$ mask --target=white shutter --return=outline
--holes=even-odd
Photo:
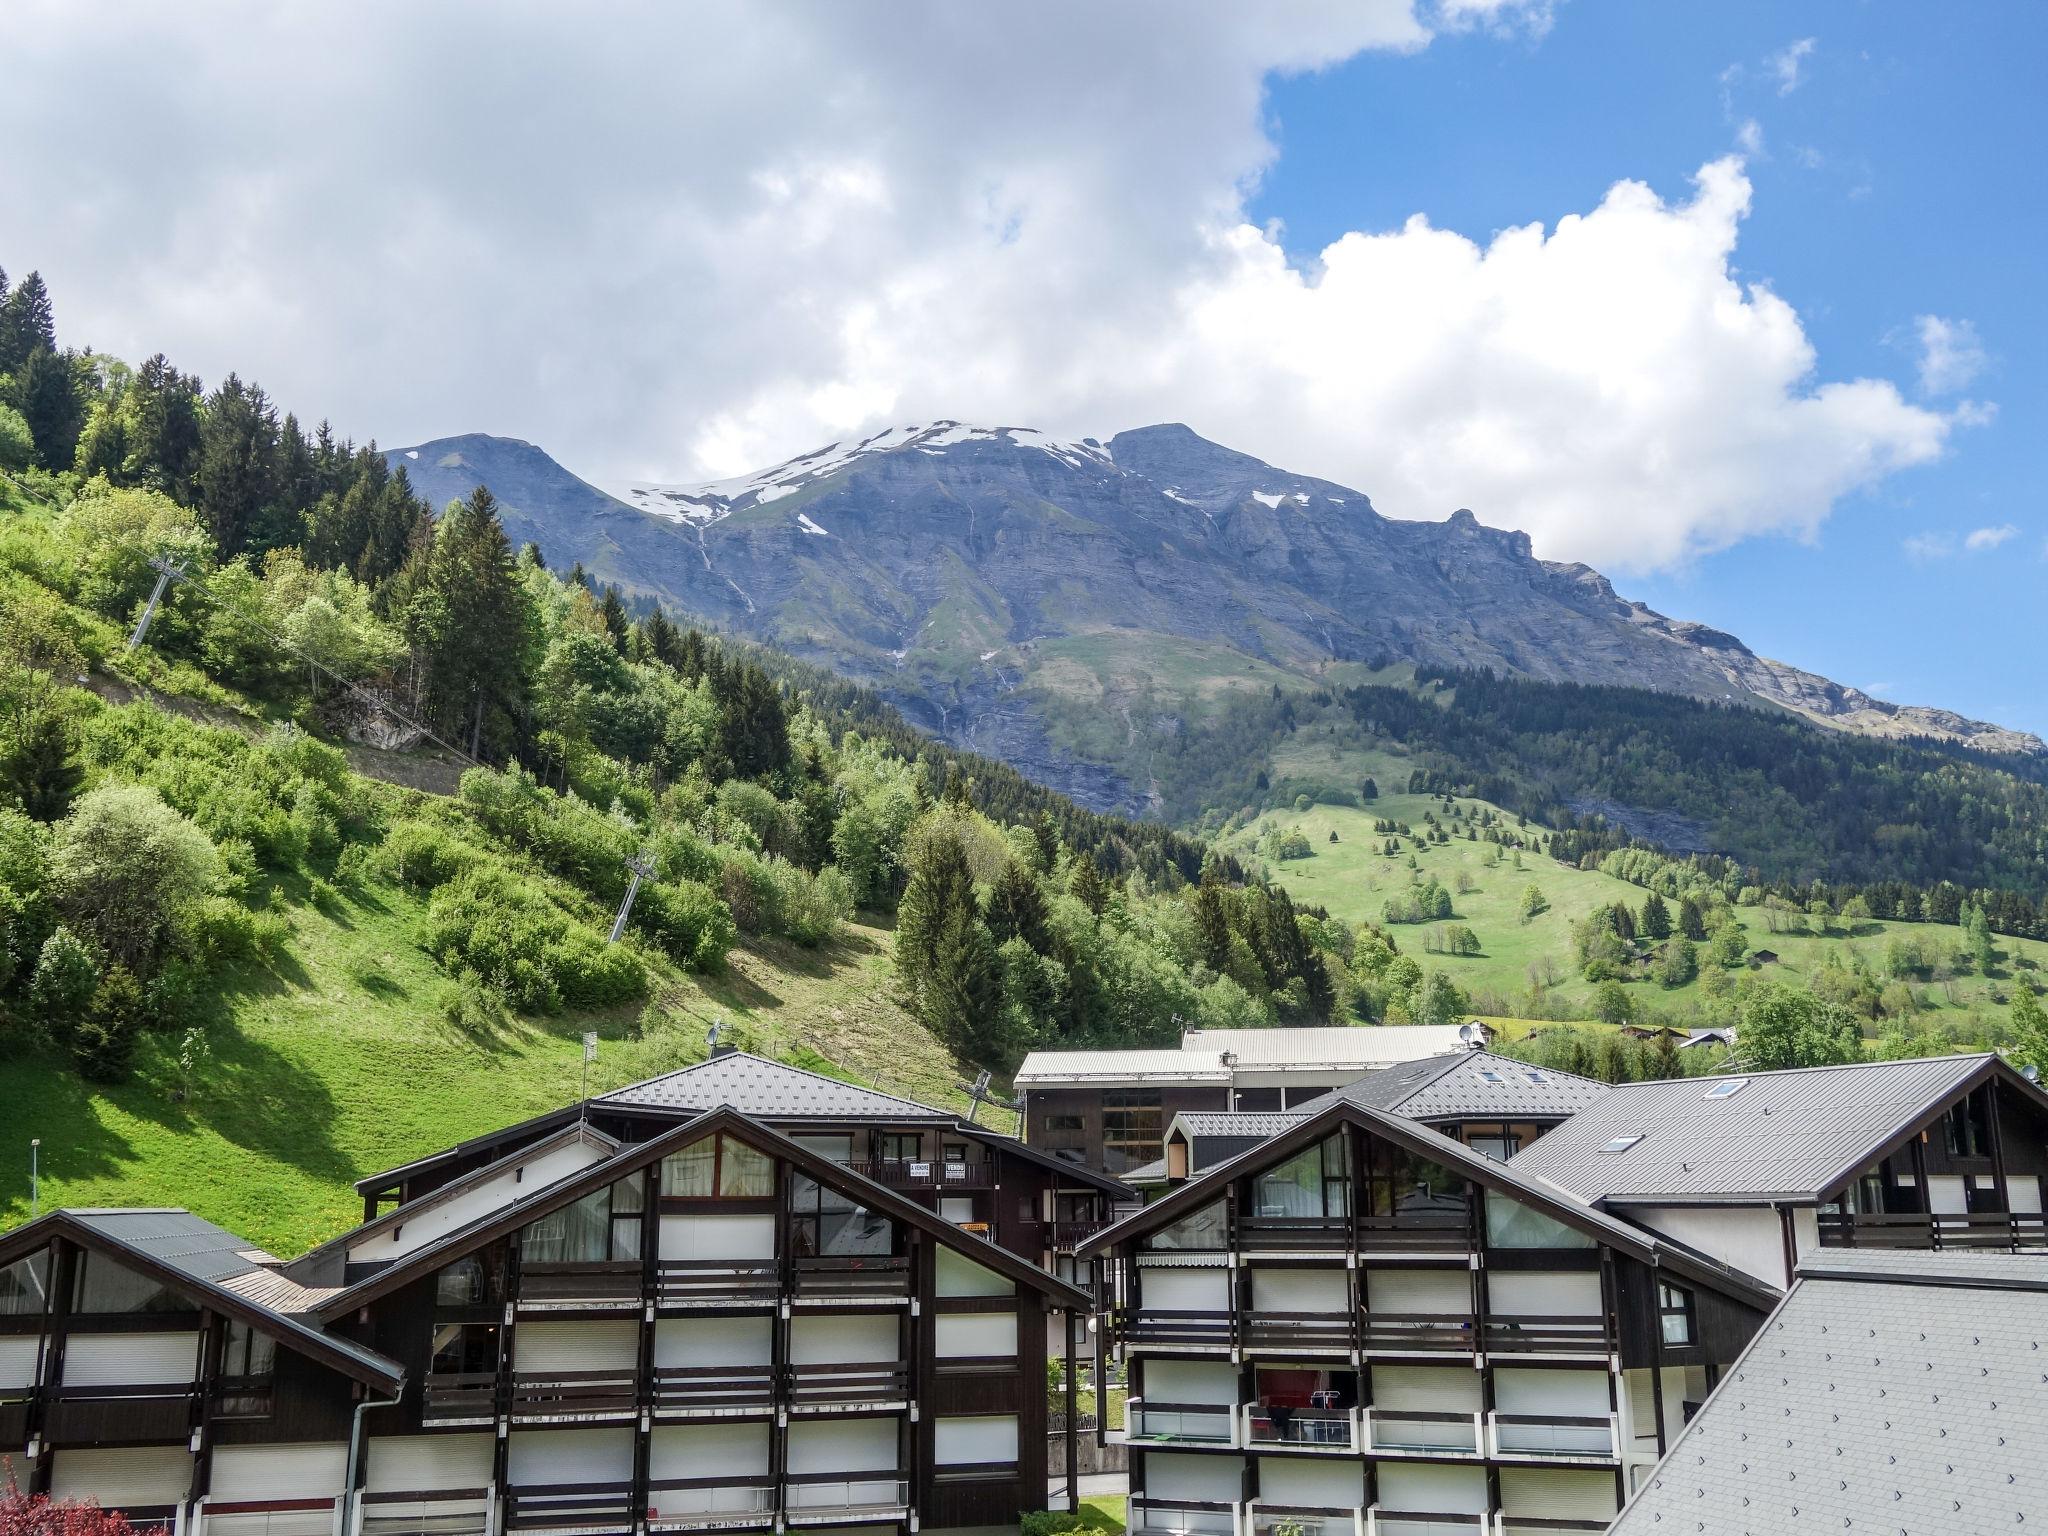
[[[936,1465],[957,1465],[983,1463],[1014,1462],[1018,1457],[1018,1421],[1015,1415],[964,1417],[938,1417],[934,1425],[934,1461]]]
[[[372,1438],[367,1445],[366,1486],[370,1492],[422,1492],[487,1487],[493,1482],[494,1436],[484,1433]]]
[[[95,1498],[107,1509],[182,1504],[189,1490],[193,1473],[192,1454],[182,1446],[107,1449],[63,1449],[53,1452],[52,1495],[57,1500]]]
[[[1929,1175],[1929,1206],[1935,1214],[1962,1214],[1967,1212],[1968,1202],[1964,1179],[1961,1175]]]
[[[1254,1269],[1252,1276],[1253,1307],[1260,1312],[1328,1314],[1345,1314],[1350,1308],[1348,1277],[1342,1270],[1299,1269],[1295,1270]]]
[[[825,1159],[843,1166],[852,1161],[852,1138],[850,1134],[835,1135],[800,1135],[790,1138],[798,1145]]]
[[[212,1500],[218,1502],[265,1499],[308,1498],[341,1493],[346,1478],[347,1446],[340,1442],[272,1445],[222,1445],[214,1449],[209,1485]]]
[[[1230,1271],[1220,1268],[1183,1269],[1147,1267],[1141,1271],[1139,1281],[1140,1310],[1208,1312],[1217,1313],[1230,1311]]]
[[[1013,1357],[1017,1352],[1018,1328],[1015,1313],[969,1314],[940,1314],[935,1319],[935,1354],[938,1358],[961,1357]]]
[[[1518,1518],[1611,1521],[1616,1512],[1613,1477],[1607,1472],[1557,1469],[1503,1468],[1500,1473],[1501,1503],[1511,1525]]]
[[[1487,1511],[1489,1504],[1485,1472],[1477,1467],[1426,1465],[1381,1460],[1375,1467],[1379,1505],[1384,1508],[1479,1515]]]
[[[1479,1373],[1469,1367],[1399,1366],[1376,1364],[1371,1371],[1372,1406],[1382,1409],[1466,1413],[1478,1411],[1482,1405]]]
[[[1357,1509],[1364,1504],[1364,1470],[1360,1460],[1318,1457],[1263,1456],[1258,1459],[1260,1499],[1264,1503],[1346,1509]]]
[[[775,1251],[774,1217],[767,1215],[686,1215],[662,1215],[659,1226],[658,1253],[662,1259],[757,1261],[773,1259]]]
[[[1470,1315],[1473,1306],[1469,1273],[1464,1271],[1375,1269],[1365,1272],[1366,1309],[1369,1315],[1375,1312],[1399,1314]]]
[[[1559,1273],[1494,1271],[1487,1276],[1489,1313],[1502,1316],[1561,1316],[1598,1318],[1602,1311],[1600,1277],[1590,1272]]]
[[[792,1473],[837,1473],[842,1475],[894,1469],[898,1466],[898,1419],[891,1417],[836,1419],[808,1419],[792,1422],[788,1428],[787,1470]]]
[[[191,1383],[196,1377],[199,1335],[195,1333],[73,1334],[66,1341],[62,1383],[67,1386],[114,1386]]]
[[[0,1390],[28,1387],[37,1384],[40,1338],[38,1334],[0,1336]]]
[[[635,1430],[631,1426],[586,1429],[514,1430],[508,1438],[508,1479],[514,1487],[630,1481],[634,1470]]]
[[[800,1315],[793,1319],[790,1337],[790,1364],[796,1365],[893,1363],[902,1358],[899,1321],[894,1313],[875,1316]]]
[[[513,1369],[520,1375],[560,1372],[632,1370],[637,1366],[640,1323],[628,1321],[604,1322],[521,1322],[513,1331]]]
[[[2039,1176],[2018,1174],[2008,1176],[2008,1197],[2011,1210],[2016,1213],[2040,1213],[2042,1209],[2042,1185]]]
[[[663,1369],[699,1366],[766,1366],[772,1364],[772,1319],[765,1316],[741,1317],[660,1319],[655,1325],[655,1364]]]
[[[652,1429],[649,1444],[650,1478],[657,1481],[722,1476],[740,1478],[767,1474],[770,1466],[770,1425],[757,1423],[707,1423]]]

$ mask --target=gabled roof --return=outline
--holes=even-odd
[[[314,1313],[332,1292],[299,1286],[278,1272],[276,1259],[236,1235],[180,1208],[133,1208],[125,1209],[60,1209],[0,1237],[0,1264],[6,1264],[60,1236],[196,1298],[195,1304],[232,1316],[346,1376],[393,1392],[404,1382],[404,1367],[381,1353],[323,1331]]]
[[[1804,1263],[1790,1293],[1669,1448],[1640,1491],[1609,1528],[1610,1536],[1662,1536],[1675,1531],[1734,1536],[1749,1532],[1986,1532],[2033,1524],[2048,1507],[2048,1467],[2040,1456],[2040,1426],[2048,1420],[2048,1377],[2038,1364],[2048,1349],[2048,1262],[2037,1256],[1942,1252],[1823,1251]]]
[[[1174,1117],[1173,1125],[1194,1139],[1223,1138],[1242,1138],[1261,1139],[1287,1129],[1300,1119],[1302,1111],[1182,1111]]]
[[[1532,1065],[1486,1051],[1469,1051],[1394,1065],[1298,1107],[1298,1113],[1314,1113],[1336,1098],[1388,1110],[1408,1119],[1425,1122],[1477,1119],[1568,1119],[1606,1095],[1610,1085],[1574,1074]]]
[[[1088,1295],[1030,1262],[984,1240],[969,1235],[923,1207],[726,1105],[687,1120],[644,1142],[623,1146],[613,1157],[568,1176],[404,1256],[368,1278],[328,1296],[317,1309],[323,1318],[335,1319],[533,1221],[537,1216],[571,1203],[712,1133],[729,1133],[771,1156],[795,1165],[824,1186],[857,1199],[863,1206],[913,1225],[977,1262],[1046,1294],[1059,1305],[1085,1311],[1093,1305]]]
[[[1653,1266],[1667,1265],[1684,1276],[1752,1306],[1770,1306],[1781,1292],[1752,1276],[1680,1244],[1570,1199],[1564,1192],[1428,1128],[1378,1108],[1339,1099],[1268,1140],[1180,1185],[1177,1189],[1077,1246],[1076,1257],[1088,1257],[1157,1229],[1219,1199],[1233,1180],[1279,1163],[1352,1123],[1445,1167],[1458,1170],[1485,1188],[1497,1189],[1562,1224],[1585,1233],[1604,1245]]]
[[[1236,1054],[1240,1070],[1289,1066],[1372,1069],[1436,1053],[1468,1050],[1473,1038],[1466,1023],[1439,1025],[1370,1025],[1192,1030],[1183,1034],[1183,1050]]]
[[[599,1095],[594,1104],[703,1112],[724,1104],[749,1117],[777,1119],[812,1118],[824,1121],[879,1119],[948,1123],[957,1118],[953,1113],[733,1049],[703,1062]]]
[[[1012,1080],[1018,1088],[1072,1084],[1140,1082],[1228,1085],[1232,1079],[1231,1071],[1221,1062],[1219,1052],[1194,1052],[1177,1049],[1037,1051],[1029,1053]]]
[[[1513,1157],[1514,1170],[1549,1181],[1589,1204],[1816,1202],[1958,1097],[1994,1074],[2048,1109],[2048,1097],[1992,1054],[1684,1078],[1620,1085]],[[1740,1089],[1715,1095],[1716,1085],[1739,1083]],[[1639,1136],[1614,1152],[1602,1149]]]
[[[520,1147],[577,1121],[581,1110],[581,1102],[557,1108],[517,1123],[478,1135],[403,1164],[368,1174],[353,1182],[358,1194],[368,1195],[388,1190],[413,1174],[477,1153],[496,1154],[500,1149]]]

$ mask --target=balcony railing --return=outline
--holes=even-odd
[[[667,1309],[711,1307],[724,1308],[753,1308],[774,1306],[782,1292],[778,1268],[773,1261],[665,1259],[656,1262],[656,1306]]]
[[[787,1368],[786,1381],[790,1406],[797,1410],[836,1409],[868,1407],[907,1401],[909,1393],[908,1370],[901,1362],[798,1364]]]
[[[1500,1512],[1495,1515],[1491,1536],[1554,1536],[1558,1533],[1603,1533],[1609,1529],[1612,1519],[1521,1516]]]
[[[1227,1446],[1233,1444],[1234,1411],[1230,1405],[1163,1402],[1130,1397],[1126,1402],[1126,1440],[1149,1443],[1193,1443]]]
[[[1232,1340],[1232,1318],[1228,1311],[1188,1311],[1141,1308],[1124,1315],[1121,1333],[1129,1343],[1159,1347],[1228,1347]]]
[[[994,1166],[989,1162],[956,1162],[887,1159],[852,1163],[847,1165],[854,1171],[894,1189],[914,1190],[923,1189],[969,1190],[992,1188],[994,1183]]]
[[[1361,1324],[1360,1339],[1362,1348],[1368,1352],[1405,1353],[1419,1352],[1442,1353],[1471,1353],[1476,1347],[1473,1317],[1468,1314],[1367,1312]]]
[[[1253,1500],[1246,1507],[1246,1536],[1362,1536],[1365,1526],[1363,1509],[1350,1508],[1282,1505]]]
[[[911,1287],[910,1261],[907,1257],[882,1255],[800,1257],[794,1261],[794,1296],[799,1302],[838,1301],[894,1301],[908,1298]]]
[[[498,1378],[495,1372],[428,1374],[423,1381],[423,1419],[428,1423],[467,1422],[489,1422],[498,1415]]]
[[[45,1436],[53,1442],[174,1440],[186,1438],[191,1426],[194,1389],[191,1383],[94,1386],[61,1386],[46,1388]]]
[[[219,1419],[267,1418],[275,1409],[275,1377],[268,1374],[250,1376],[221,1376],[211,1382],[212,1414]]]
[[[1618,1421],[1615,1415],[1582,1416],[1494,1413],[1488,1415],[1489,1444],[1495,1456],[1513,1456],[1614,1459],[1617,1455]]]
[[[523,1263],[520,1268],[518,1304],[522,1310],[575,1310],[582,1309],[625,1310],[639,1307],[643,1300],[643,1272],[639,1260],[623,1262],[587,1263]]]
[[[1260,1351],[1332,1351],[1348,1353],[1353,1341],[1353,1319],[1350,1313],[1307,1313],[1256,1311],[1244,1315],[1243,1330],[1245,1347]]]
[[[27,1428],[33,1397],[33,1389],[0,1389],[0,1445],[19,1447],[28,1439]]]
[[[514,1486],[509,1492],[506,1529],[514,1531],[632,1524],[638,1515],[631,1481],[617,1482]]]
[[[1480,1412],[1397,1409],[1374,1405],[1364,1411],[1368,1450],[1379,1452],[1402,1452],[1433,1455],[1480,1456],[1485,1443]]]
[[[737,1477],[728,1475],[704,1478],[657,1480],[649,1483],[648,1525],[652,1529],[751,1529],[774,1525],[776,1510],[776,1480],[769,1476]]]
[[[363,1492],[359,1497],[357,1536],[484,1536],[489,1528],[496,1499],[495,1486],[481,1488],[421,1491]]]
[[[1130,1536],[1235,1536],[1239,1506],[1234,1503],[1215,1502],[1157,1497],[1141,1492],[1129,1496],[1127,1526]]]
[[[1610,1346],[1605,1320],[1603,1316],[1573,1315],[1489,1315],[1484,1339],[1488,1352],[1504,1354],[1521,1353],[1608,1354]]]
[[[1881,1213],[1877,1214],[1823,1213],[1819,1218],[1819,1239],[1822,1246],[1922,1249],[1983,1249],[2003,1251],[2048,1248],[2048,1215],[2037,1213],[1972,1212],[1968,1213]]]
[[[653,1374],[653,1402],[656,1412],[702,1410],[730,1411],[767,1409],[773,1405],[773,1367],[767,1364],[730,1366],[657,1367]]]
[[[1403,1510],[1386,1508],[1376,1504],[1366,1510],[1367,1536],[1490,1536],[1491,1522],[1486,1514]]]
[[[1069,1251],[1114,1223],[1112,1218],[1098,1218],[1089,1220],[1059,1221],[1052,1224],[1053,1244],[1058,1250]]]
[[[1239,1223],[1238,1246],[1245,1251],[1274,1250],[1294,1252],[1305,1251],[1340,1255],[1349,1247],[1352,1225],[1350,1218],[1342,1216],[1321,1217],[1247,1216]]]
[[[614,1370],[519,1373],[513,1377],[510,1393],[510,1415],[514,1421],[548,1421],[578,1419],[616,1419],[634,1416],[638,1407],[638,1376],[635,1367]]]
[[[1364,1252],[1426,1252],[1465,1251],[1473,1247],[1474,1235],[1468,1217],[1462,1213],[1440,1213],[1385,1216],[1365,1216],[1358,1219],[1360,1249]]]
[[[862,1518],[889,1517],[908,1511],[910,1484],[890,1470],[870,1473],[789,1475],[785,1478],[784,1517],[786,1524],[797,1525]]]
[[[1248,1447],[1277,1446],[1332,1452],[1355,1452],[1358,1445],[1357,1409],[1330,1409],[1252,1404],[1243,1407],[1243,1444]]]
[[[220,1501],[209,1496],[200,1500],[195,1523],[199,1536],[328,1536],[334,1527],[338,1496],[282,1497]]]

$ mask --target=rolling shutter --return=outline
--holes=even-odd
[[[1018,1458],[1018,1421],[1015,1415],[1000,1416],[940,1417],[934,1423],[934,1464],[939,1466],[1015,1462]]]
[[[790,1336],[790,1361],[791,1365],[893,1363],[902,1357],[899,1320],[893,1313],[877,1316],[798,1316],[793,1321]]]
[[[1468,1315],[1472,1312],[1472,1296],[1469,1273],[1462,1271],[1372,1269],[1366,1273],[1366,1308],[1368,1313]]]
[[[1230,1308],[1230,1271],[1220,1268],[1185,1269],[1148,1267],[1141,1270],[1139,1280],[1140,1311],[1227,1312]]]
[[[629,1481],[634,1475],[635,1431],[630,1427],[513,1431],[508,1440],[508,1479],[514,1487]]]
[[[1015,1313],[941,1314],[935,1318],[935,1356],[939,1358],[970,1357],[1013,1357],[1017,1354],[1018,1333],[1017,1318]]]
[[[845,1475],[893,1469],[899,1465],[898,1420],[891,1417],[805,1420],[789,1424],[787,1440],[787,1470],[792,1473],[834,1473]]]
[[[1601,1284],[1598,1274],[1583,1272],[1560,1273],[1492,1271],[1487,1278],[1489,1312],[1503,1316],[1561,1316],[1597,1318],[1602,1314]]]
[[[765,1423],[705,1423],[685,1426],[653,1428],[649,1438],[650,1478],[657,1481],[729,1475],[736,1478],[767,1474],[770,1468],[770,1426]]]
[[[209,1488],[212,1503],[272,1499],[310,1498],[341,1493],[346,1476],[347,1446],[340,1442],[275,1445],[222,1445],[214,1449]]]
[[[632,1370],[637,1367],[640,1323],[627,1321],[609,1322],[522,1322],[513,1332],[514,1370],[519,1375],[565,1372]]]
[[[195,1379],[200,1336],[195,1332],[155,1334],[73,1334],[66,1342],[62,1384],[68,1386],[114,1386],[189,1383]]]
[[[40,1338],[37,1334],[0,1336],[0,1390],[24,1388],[37,1384]]]
[[[770,1365],[772,1358],[772,1320],[766,1317],[721,1317],[694,1319],[664,1319],[656,1322],[654,1363],[661,1368],[700,1366]]]
[[[381,1437],[368,1442],[366,1488],[373,1493],[422,1492],[488,1487],[493,1481],[494,1438],[488,1433]]]
[[[63,1449],[53,1452],[52,1497],[59,1500],[94,1498],[105,1508],[153,1507],[183,1503],[194,1475],[192,1454],[182,1446],[107,1449]]]

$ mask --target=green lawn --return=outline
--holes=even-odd
[[[1079,1503],[1083,1529],[1108,1533],[1121,1533],[1125,1530],[1127,1498],[1123,1496],[1098,1495],[1083,1497]]]

